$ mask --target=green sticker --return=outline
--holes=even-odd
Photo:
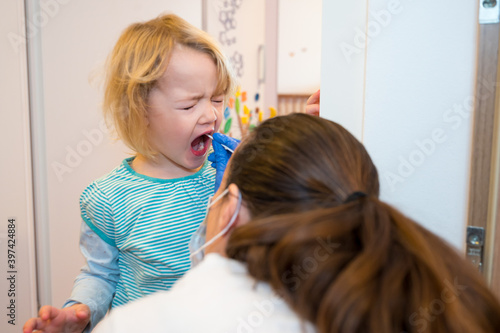
[[[232,123],[232,118],[229,118],[226,122],[224,128],[224,134],[226,134],[230,131]]]
[[[240,112],[240,102],[238,98],[236,98],[235,103],[235,109],[238,115]]]

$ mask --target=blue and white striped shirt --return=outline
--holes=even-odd
[[[163,179],[153,178],[136,173],[129,165],[133,158],[129,158],[107,175],[97,180],[87,187],[81,197],[80,202],[82,217],[86,224],[106,242],[119,250],[118,259],[120,274],[112,307],[118,306],[156,291],[169,289],[190,267],[188,243],[192,235],[204,218],[208,199],[214,192],[215,170],[205,163],[200,171],[187,177],[172,179]]]

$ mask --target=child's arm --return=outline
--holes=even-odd
[[[65,308],[79,303],[86,304],[90,309],[91,316],[90,320],[90,324],[86,331],[90,332],[93,328],[105,315],[110,307],[116,288],[119,277],[118,254],[118,249],[102,240],[94,231],[90,229],[86,223],[82,223],[80,242],[80,248],[82,253],[86,259],[86,265],[82,267],[81,272],[75,280],[71,296],[66,302],[63,307]]]

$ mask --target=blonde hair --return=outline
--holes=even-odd
[[[146,22],[132,24],[121,35],[108,59],[106,75],[106,83],[103,107],[104,115],[108,123],[112,123],[118,137],[132,150],[148,158],[154,158],[156,153],[152,148],[148,139],[147,128],[148,95],[166,70],[170,57],[175,45],[182,45],[209,55],[213,60],[217,68],[218,82],[215,93],[217,95],[224,94],[226,100],[234,90],[235,82],[232,72],[226,58],[215,41],[206,33],[176,15],[167,14]]]

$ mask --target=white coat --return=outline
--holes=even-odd
[[[93,332],[99,333],[156,332],[224,332],[245,333],[286,332],[291,333],[316,332],[311,324],[301,321],[298,317],[282,299],[277,297],[269,285],[263,282],[258,282],[248,275],[245,265],[237,261],[223,257],[214,253],[207,255],[199,265],[191,270],[168,291],[156,293],[115,309],[99,324]]]

